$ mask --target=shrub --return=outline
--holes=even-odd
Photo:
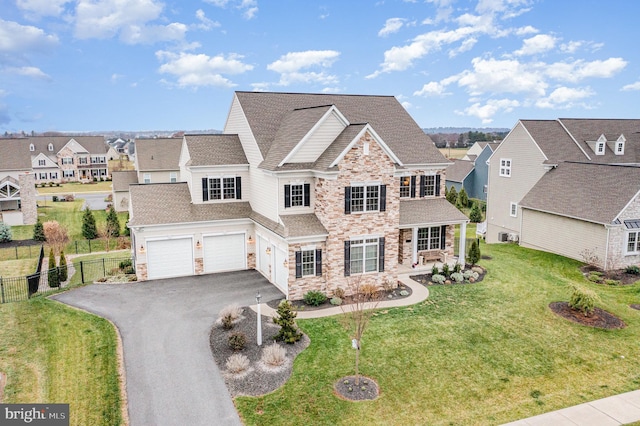
[[[482,213],[480,207],[475,202],[470,212],[469,218],[472,223],[477,223],[482,222]]]
[[[444,277],[449,277],[450,273],[450,269],[448,264],[446,263],[444,263],[442,269],[442,275],[446,276]]]
[[[468,262],[472,265],[474,265],[480,260],[481,256],[479,241],[476,239],[474,240],[473,240],[469,248],[467,259]]]
[[[379,290],[377,286],[374,284],[367,283],[365,284],[360,285],[359,292],[364,296],[365,300],[373,300],[375,299],[377,295]]]
[[[275,367],[280,366],[284,364],[286,360],[286,349],[276,343],[274,343],[264,348],[261,360],[267,365]]]
[[[456,206],[460,209],[462,209],[468,207],[469,202],[467,194],[464,188],[461,188],[460,192],[457,195]]]
[[[640,267],[639,267],[636,265],[631,265],[626,267],[625,271],[627,274],[640,275]]]
[[[239,351],[243,349],[246,345],[246,341],[247,339],[245,334],[241,332],[234,332],[229,336],[228,341],[228,343],[230,348],[235,351]]]
[[[602,275],[598,273],[591,272],[588,276],[587,279],[592,282],[598,283],[601,282],[602,278]]]
[[[236,374],[246,371],[249,367],[250,363],[249,359],[244,355],[240,354],[233,354],[228,358],[226,362],[226,366],[227,370],[231,373]]]
[[[334,290],[333,295],[336,297],[343,299],[345,296],[345,290],[342,288],[338,287]]]
[[[82,220],[82,234],[84,238],[89,240],[97,238],[98,234],[95,218],[91,210],[90,210],[88,206],[84,209]]]
[[[39,241],[44,242],[46,239],[42,222],[41,221],[39,217],[35,225],[34,224],[33,237],[32,237],[35,241]]]
[[[64,200],[68,202],[73,202],[75,199],[74,195],[70,194],[64,196]]]
[[[432,277],[434,275],[440,274],[438,273],[440,272],[438,267],[434,264],[431,270]]]
[[[59,200],[58,196],[54,195],[52,197],[52,202],[58,202]]]
[[[472,270],[467,270],[463,272],[463,275],[464,279],[468,280],[472,277],[475,281],[476,280],[479,278],[479,274],[476,272]]]
[[[228,330],[232,329],[233,327],[233,321],[230,316],[229,317],[228,315],[221,318],[221,322],[223,329]]]
[[[436,274],[431,277],[432,282],[436,284],[444,284],[446,278],[444,275],[438,274]]]
[[[451,279],[455,281],[457,283],[461,283],[464,281],[464,277],[463,274],[458,272],[455,272],[451,274]]]
[[[612,286],[616,286],[621,284],[621,282],[617,280],[613,279],[607,279],[603,282],[607,285]]]
[[[52,248],[50,250],[49,256],[48,273],[48,285],[52,288],[56,288],[60,286],[59,276],[54,253]]]
[[[0,242],[8,242],[12,241],[12,232],[10,226],[3,222],[0,222]]]
[[[292,309],[291,303],[284,299],[278,306],[276,314],[278,315],[273,318],[274,323],[278,324],[281,328],[279,332],[275,337],[275,340],[282,341],[286,343],[292,344],[301,339],[302,335],[295,322],[295,318],[297,315]]]
[[[572,286],[573,291],[569,302],[568,303],[569,307],[582,313],[583,315],[588,316],[592,313],[595,308],[595,304],[599,299],[596,293],[591,290],[584,288],[576,286]]]
[[[120,225],[118,217],[115,208],[110,208],[106,218],[107,228],[108,232],[109,232],[111,237],[120,237]]]
[[[312,290],[304,294],[303,299],[306,304],[312,306],[318,306],[322,304],[327,300],[327,296],[323,293],[315,290]]]
[[[59,281],[62,282],[67,281],[68,277],[68,274],[67,261],[63,250],[60,254],[59,271]]]
[[[450,203],[454,205],[456,204],[458,195],[456,190],[454,186],[451,186],[451,189],[447,192],[446,197],[446,198]]]
[[[401,290],[400,293],[401,296],[405,297],[409,295],[409,292],[406,290]]]
[[[462,265],[460,263],[456,263],[454,266],[453,271],[455,273],[460,273],[462,269]]]
[[[239,305],[234,303],[226,306],[222,309],[220,311],[218,315],[218,319],[222,319],[226,317],[230,317],[232,321],[234,321],[240,318],[243,312],[243,308],[239,307]]]
[[[342,304],[342,299],[338,297],[335,296],[330,299],[330,304],[336,306],[338,306]]]

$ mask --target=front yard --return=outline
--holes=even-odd
[[[579,262],[510,245],[482,246],[483,254],[493,257],[480,263],[489,270],[483,282],[467,285],[431,286],[431,297],[417,306],[383,310],[377,312],[364,336],[360,372],[378,381],[382,394],[376,401],[353,403],[337,399],[332,390],[337,378],[353,373],[354,354],[349,338],[337,318],[300,320],[299,324],[311,340],[311,345],[297,357],[291,379],[283,388],[262,397],[238,397],[236,404],[245,424],[498,424],[636,389],[640,386],[640,358],[638,343],[640,332],[640,312],[628,306],[640,302],[640,284],[612,287],[589,283],[579,271]],[[608,331],[581,326],[555,315],[548,306],[551,302],[569,300],[569,283],[578,283],[596,291],[602,300],[598,306],[620,317],[628,325],[624,329]]]

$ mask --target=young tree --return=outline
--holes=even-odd
[[[0,242],[11,242],[12,240],[12,233],[11,229],[9,225],[3,222],[0,222]]]
[[[125,236],[130,236],[130,230],[128,226],[129,218],[129,212],[127,212],[126,216],[124,229],[123,234]]]
[[[277,315],[273,319],[274,323],[279,325],[281,327],[279,333],[275,336],[275,340],[283,341],[286,343],[292,344],[301,339],[302,335],[295,322],[295,318],[298,314],[293,311],[291,303],[284,299],[278,306],[277,311]]]
[[[46,241],[46,237],[45,237],[43,225],[40,219],[41,218],[38,218],[36,224],[34,225],[33,236],[33,240],[42,242]]]
[[[468,196],[463,186],[457,196],[457,200],[456,202],[458,207],[460,207],[464,208],[468,207],[469,201]]]
[[[68,278],[68,276],[67,261],[63,250],[60,254],[59,269],[59,281],[62,282],[66,281]]]
[[[56,253],[60,253],[64,247],[69,241],[67,230],[61,225],[56,221],[48,221],[43,224],[44,234],[47,242]]]
[[[107,228],[110,233],[111,231],[111,237],[120,237],[120,225],[118,217],[114,207],[112,205],[109,210],[106,218]]]
[[[482,222],[482,213],[480,208],[477,203],[474,203],[472,209],[471,209],[469,218],[472,223],[477,223]]]
[[[94,239],[98,237],[98,232],[94,215],[87,205],[87,207],[84,210],[82,222],[82,234],[84,238],[89,240]]]
[[[451,186],[451,187],[446,196],[446,198],[451,204],[456,205],[457,199],[457,192],[454,186]]]
[[[481,256],[480,247],[477,239],[474,239],[470,246],[468,253],[467,260],[471,265],[476,265],[479,260],[480,260]]]
[[[352,347],[356,350],[355,365],[355,384],[359,387],[359,361],[362,337],[374,312],[379,302],[379,292],[372,291],[371,285],[363,284],[360,276],[352,277],[348,280],[348,286],[352,295],[353,302],[347,305],[340,305],[344,315],[345,327],[349,330],[352,340]]]
[[[56,266],[56,261],[54,252],[52,247],[49,254],[48,277],[48,283],[50,288],[56,288],[60,286],[60,281],[58,272],[58,268]]]

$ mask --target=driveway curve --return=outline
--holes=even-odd
[[[53,299],[109,319],[118,327],[123,344],[129,417],[131,426],[154,425],[241,425],[240,420],[220,373],[215,364],[209,345],[210,330],[221,308],[234,302],[242,306],[255,304],[256,291],[260,291],[262,302],[283,298],[283,294],[256,271],[237,272],[159,280],[128,284],[95,284],[54,295]]]

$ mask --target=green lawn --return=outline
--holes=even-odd
[[[88,261],[106,259],[112,259],[129,258],[131,254],[130,250],[120,250],[118,251],[113,251],[108,253],[104,253],[88,255],[79,256],[74,258],[72,262],[76,265],[79,265],[81,261]],[[76,271],[69,281],[69,286],[74,286],[82,284],[82,279],[80,271],[78,270],[79,266],[76,266]],[[96,268],[91,269],[88,266],[86,277],[91,278],[94,276],[90,273]]]
[[[26,302],[0,304],[0,370],[8,375],[3,403],[70,403],[70,425],[100,425],[109,426],[123,424],[121,413],[121,399],[116,350],[117,344],[116,332],[108,321],[38,296]]]
[[[101,182],[84,183],[74,182],[62,184],[58,187],[54,186],[37,187],[36,189],[39,195],[52,194],[65,194],[89,192],[112,192],[112,182],[108,181],[99,181]]]
[[[311,346],[296,359],[291,379],[283,388],[263,397],[238,397],[235,403],[246,424],[324,424],[328,425],[409,424],[499,424],[635,389],[640,386],[640,354],[637,347],[640,330],[640,312],[629,308],[630,303],[640,303],[640,284],[624,287],[604,287],[587,282],[578,271],[579,262],[509,244],[489,246],[482,244],[482,253],[493,258],[480,263],[489,270],[485,280],[471,285],[433,286],[428,300],[415,306],[378,311],[363,338],[361,373],[378,380],[382,394],[376,401],[353,403],[337,399],[331,387],[339,378],[353,373],[354,354],[348,337],[337,318],[302,320],[298,323],[311,339]],[[547,307],[550,302],[569,299],[569,283],[579,283],[596,291],[602,300],[599,306],[621,317],[628,324],[624,330],[607,331],[580,326],[557,316]]]
[[[37,258],[31,258],[25,259],[11,260],[0,262],[0,277],[13,277],[22,276],[34,273],[36,269],[37,263]]]

